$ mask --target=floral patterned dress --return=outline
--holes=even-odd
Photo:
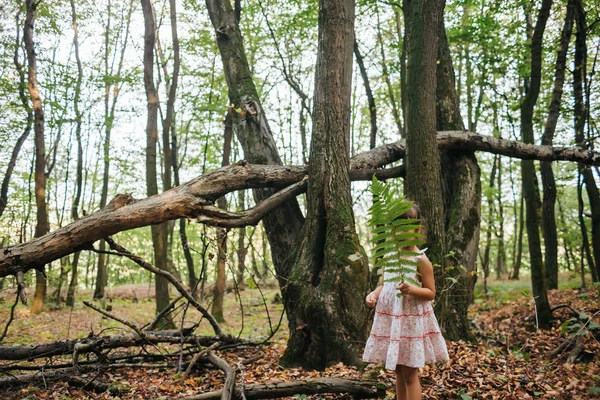
[[[419,300],[410,295],[396,296],[399,292],[396,288],[397,282],[384,282],[383,288],[379,296],[375,311],[375,316],[370,336],[366,344],[363,356],[364,361],[378,363],[385,363],[385,368],[393,370],[399,365],[417,368],[421,368],[427,363],[449,359],[446,343],[443,338],[430,301]],[[416,266],[405,266],[415,270],[412,278],[418,281]],[[386,280],[392,277],[392,273],[385,272]]]

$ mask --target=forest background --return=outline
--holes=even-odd
[[[28,10],[21,2],[3,1],[0,43],[0,170],[6,171],[0,195],[2,248],[26,242],[39,235],[39,203],[36,209],[36,171],[43,170],[48,225],[45,232],[55,231],[106,206],[115,195],[127,193],[137,199],[165,190],[227,164],[248,158],[238,137],[227,133],[228,118],[247,111],[231,105],[231,93],[205,2],[152,2],[157,35],[152,59],[154,84],[158,98],[158,121],[154,167],[149,166],[145,126],[149,103],[144,41],[145,13],[138,2],[86,1],[36,2],[35,36],[36,76],[43,112],[43,157],[36,157],[35,131],[36,117],[26,85],[31,58],[23,33]],[[482,135],[537,144],[593,149],[598,135],[598,86],[595,81],[598,60],[600,7],[575,1],[554,1],[543,36],[539,82],[539,98],[532,109],[533,138],[523,138],[523,106],[532,81],[532,36],[545,2],[501,1],[494,2],[448,1],[443,15],[464,128]],[[283,165],[307,165],[310,152],[319,10],[317,2],[259,0],[237,3],[236,12],[249,67]],[[151,227],[129,230],[114,236],[116,241],[144,260],[152,260],[190,287],[198,286],[197,297],[207,301],[216,320],[222,320],[224,287],[274,285],[275,271],[263,223],[227,231],[185,219],[166,225],[166,257],[155,259],[156,246]],[[354,57],[350,104],[349,157],[406,137],[406,91],[402,90],[403,61],[406,57],[404,17],[401,4],[383,1],[357,1],[356,6]],[[481,217],[477,257],[478,279],[485,282],[492,274],[497,280],[530,276],[532,261],[525,221],[526,197],[519,159],[478,151],[477,160],[481,175]],[[586,167],[576,162],[552,163],[556,189],[556,245],[540,247],[544,252],[552,246],[558,270],[577,276],[580,287],[598,280],[600,241],[597,186],[600,182],[599,166]],[[33,313],[41,312],[45,305],[74,304],[83,289],[92,289],[94,298],[106,298],[106,289],[126,284],[152,285],[154,275],[125,258],[84,250],[50,263],[46,268],[49,293],[36,292]],[[352,201],[358,237],[367,250],[371,245],[365,218],[372,199],[367,183],[352,183]],[[571,19],[573,36],[565,53],[566,74],[562,97],[553,109],[558,52],[570,7],[574,10]],[[249,210],[256,204],[250,190],[222,196],[218,206],[233,211]],[[24,274],[24,283],[31,288],[44,281],[40,274]],[[549,144],[543,133],[554,113],[556,127]],[[16,282],[2,276],[0,289],[15,287]],[[439,289],[452,290],[455,278],[448,277]],[[304,193],[297,198],[304,214],[308,206]],[[401,179],[392,179],[390,184],[402,186]],[[97,246],[101,252],[106,248],[102,240]],[[541,251],[535,262],[543,263]]]

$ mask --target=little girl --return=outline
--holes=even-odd
[[[425,249],[421,251],[415,246],[404,249],[420,253],[416,258],[419,267],[407,264],[406,268],[415,269],[410,279],[421,282],[421,288],[409,283],[385,282],[397,274],[384,274],[384,283],[366,296],[366,302],[369,307],[377,305],[372,329],[362,358],[368,362],[385,363],[386,369],[395,370],[396,378],[397,400],[418,400],[422,399],[419,375],[419,369],[426,363],[449,359],[446,345],[439,328],[431,303],[435,296],[435,287],[432,264],[424,253]],[[421,219],[419,208],[415,205],[399,218]],[[402,293],[402,297],[397,297],[398,290]]]

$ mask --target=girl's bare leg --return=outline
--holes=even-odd
[[[402,367],[404,366],[398,365],[397,364],[395,372],[396,378],[396,396],[397,400],[407,400],[406,387],[406,386],[402,373]]]
[[[401,374],[405,385],[406,395],[406,400],[422,400],[422,395],[418,368],[414,368],[405,366],[397,366],[401,368]]]

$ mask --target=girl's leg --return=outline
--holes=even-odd
[[[397,400],[407,400],[406,390],[406,386],[402,373],[402,367],[404,366],[398,365],[397,364],[395,372],[396,378],[396,396]]]
[[[398,366],[401,367],[401,374],[402,375],[406,390],[406,400],[421,400],[422,398],[421,388],[419,376],[419,369],[405,366]]]

